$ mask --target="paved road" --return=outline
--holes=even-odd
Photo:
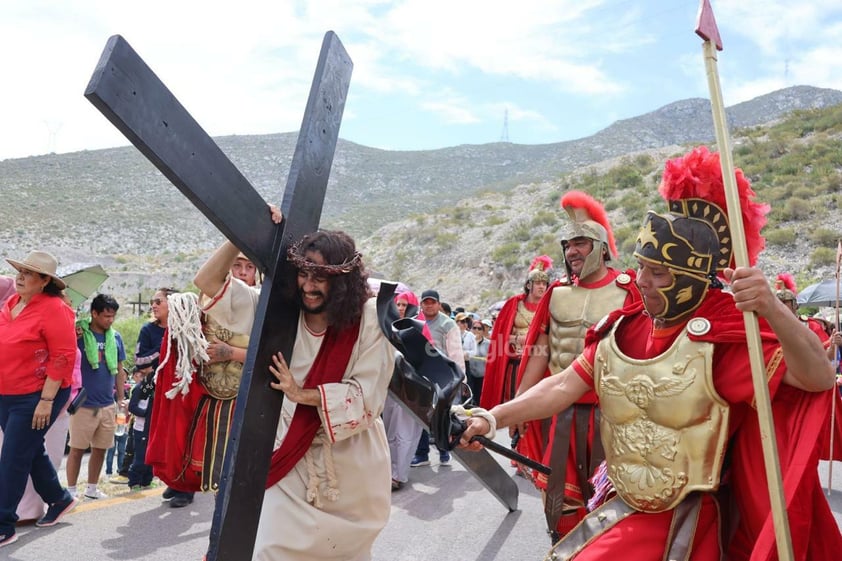
[[[374,561],[480,560],[484,561],[535,560],[543,559],[549,545],[541,512],[540,499],[531,484],[520,478],[515,478],[520,489],[519,510],[509,513],[458,465],[439,467],[434,462],[432,467],[413,468],[411,485],[393,494],[391,520],[375,544],[373,555]],[[0,559],[11,561],[63,561],[79,559],[93,560],[166,561],[200,560],[206,549],[214,505],[212,495],[197,495],[194,504],[182,509],[172,509],[160,500],[161,488],[101,500],[84,502],[60,524],[52,528],[19,527],[19,542],[0,550]],[[842,528],[842,463],[836,462],[833,472],[833,491],[828,499],[838,522]],[[827,476],[827,463],[819,467],[823,485]]]

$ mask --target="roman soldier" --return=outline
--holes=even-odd
[[[643,300],[613,312],[588,333],[584,351],[569,366],[507,403],[472,415],[460,444],[469,448],[480,447],[470,439],[478,433],[493,439],[495,427],[508,426],[539,415],[566,410],[590,390],[600,397],[601,436],[606,454],[605,474],[617,496],[595,505],[585,520],[556,545],[546,558],[604,560],[626,555],[641,560],[682,559],[774,559],[776,539],[765,471],[761,467],[763,435],[759,425],[744,317],[744,313],[757,313],[762,359],[771,398],[784,500],[791,524],[793,559],[832,559],[839,555],[842,538],[818,480],[818,439],[832,399],[833,371],[818,340],[807,333],[774,294],[763,272],[753,266],[765,242],[760,234],[769,206],[756,203],[747,179],[736,169],[749,267],[735,267],[719,157],[702,147],[666,164],[660,191],[669,205],[667,213],[648,212],[634,250],[638,262],[637,283]]]
[[[553,263],[549,256],[543,255],[534,258],[529,268],[522,292],[508,299],[501,309],[494,325],[481,395],[481,405],[486,409],[509,400],[514,396],[517,386],[517,372],[520,365],[529,328],[539,304],[550,283]]]
[[[519,381],[518,394],[523,393],[542,379],[566,368],[583,349],[586,331],[611,311],[639,298],[634,282],[634,272],[617,270],[608,266],[608,262],[616,259],[616,246],[606,212],[600,203],[585,193],[571,190],[562,197],[561,204],[569,219],[560,236],[565,258],[566,280],[551,287],[541,300],[530,328],[518,377]],[[591,494],[589,479],[604,457],[599,441],[597,401],[594,392],[588,392],[570,409],[555,417],[532,422],[519,428],[520,440],[518,447],[520,452],[552,468],[551,477],[534,471],[530,474],[538,488],[543,492],[545,512],[549,532],[554,542],[574,527],[585,514],[585,505]]]

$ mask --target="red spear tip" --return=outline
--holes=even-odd
[[[711,41],[719,51],[723,50],[722,43],[719,33],[714,15],[709,0],[701,0],[697,20],[695,32],[705,41]]]

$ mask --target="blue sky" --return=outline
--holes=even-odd
[[[540,145],[588,136],[619,119],[634,117],[683,98],[708,97],[700,39],[693,33],[699,0],[347,0],[202,2],[147,0],[143,2],[0,0],[0,50],[3,54],[4,87],[0,89],[0,159],[128,145],[127,141],[82,95],[109,35],[122,34],[211,136],[296,131],[300,125],[322,38],[327,29],[337,32],[355,64],[340,137],[364,145],[393,150],[417,150],[501,141],[506,113],[509,142]],[[842,1],[711,0],[725,48],[718,62],[724,100],[729,106],[787,86],[804,84],[842,90]]]

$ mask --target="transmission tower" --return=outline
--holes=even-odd
[[[48,154],[55,153],[56,149],[57,139],[58,134],[63,124],[62,122],[53,122],[45,120],[44,119],[44,123],[48,130],[48,141],[47,152]]]
[[[504,142],[509,143],[508,118],[508,111],[507,107],[504,111],[504,115],[503,126],[500,139],[500,142]]]

